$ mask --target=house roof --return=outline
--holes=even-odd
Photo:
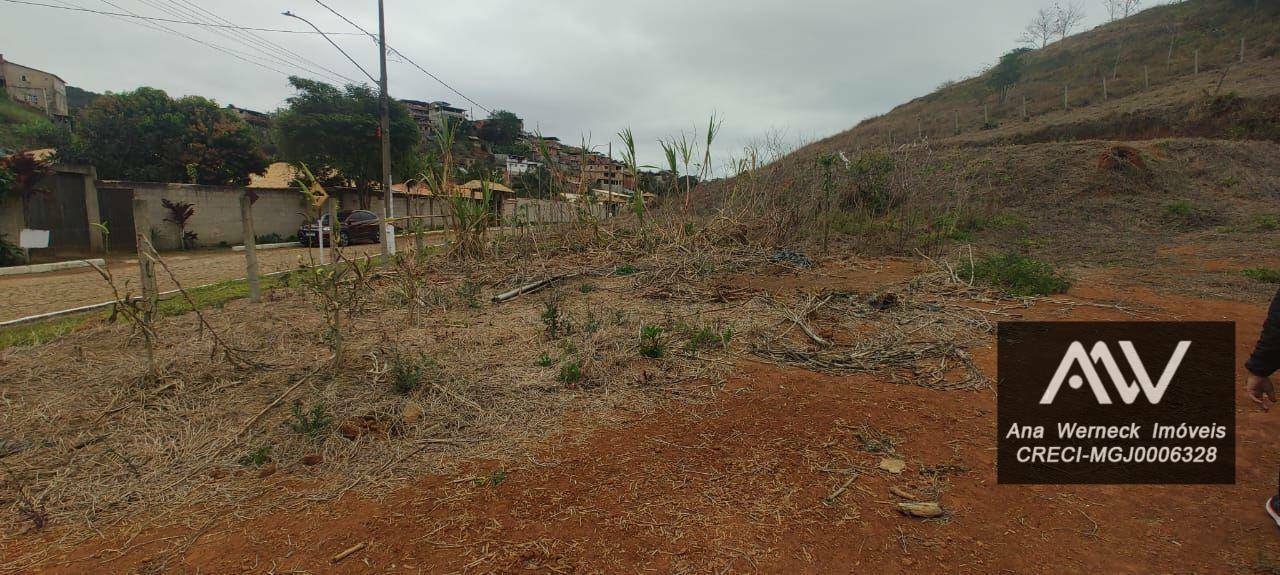
[[[515,191],[502,184],[494,182],[487,182],[490,191],[506,193],[513,193]],[[473,191],[479,191],[483,189],[483,183],[479,180],[472,180],[460,186],[460,188]]]

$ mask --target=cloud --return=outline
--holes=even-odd
[[[387,24],[389,43],[485,107],[511,110],[547,134],[575,143],[585,134],[603,150],[621,128],[631,126],[641,146],[641,162],[660,163],[656,139],[704,127],[713,111],[726,122],[714,152],[720,160],[771,129],[812,138],[833,134],[931,90],[943,81],[970,75],[1015,45],[1015,38],[1040,5],[1022,0],[956,2],[952,0],[831,0],[785,1],[723,0],[620,2],[577,0],[474,0],[456,3],[387,0]],[[255,65],[177,35],[109,17],[12,4],[1,4],[0,37],[5,37],[5,58],[59,74],[71,84],[95,91],[125,91],[147,84],[175,94],[199,94],[227,104],[270,112],[291,94],[283,75],[263,66],[298,75],[364,77],[320,37],[265,33],[256,36],[169,23],[171,29],[232,50]],[[115,4],[78,0],[68,4],[177,19],[222,17],[244,26],[302,29],[302,23],[279,15],[286,9],[308,18],[327,31],[351,31],[350,26],[309,0],[225,0],[197,3],[187,0],[111,0]],[[405,63],[390,62],[389,75],[393,97],[449,101],[461,107],[477,108]],[[371,0],[331,0],[326,3],[370,30],[376,30],[376,11]],[[364,36],[341,36],[337,41],[376,76],[377,47]]]

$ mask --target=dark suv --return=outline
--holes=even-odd
[[[380,235],[378,229],[378,216],[369,210],[338,211],[338,222],[339,246],[344,246],[355,243],[376,243],[380,241]],[[325,243],[329,244],[329,217],[326,213],[322,219],[319,228],[315,222],[304,223],[299,229],[297,236],[300,243],[304,246],[310,247],[318,244],[317,229],[325,234]]]

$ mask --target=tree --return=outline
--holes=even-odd
[[[347,85],[342,89],[326,83],[293,76],[288,81],[299,92],[287,100],[288,106],[275,117],[275,139],[283,159],[292,163],[305,163],[316,174],[331,184],[340,183],[352,185],[359,191],[361,207],[369,208],[371,189],[381,186],[380,104],[378,94],[370,87],[363,85]],[[416,164],[411,161],[421,136],[418,127],[403,104],[393,99],[390,103],[390,136],[393,176],[399,178],[416,175],[410,172]]]
[[[1051,42],[1056,30],[1056,13],[1047,9],[1041,8],[1034,19],[1028,24],[1020,38],[1020,42],[1033,48],[1044,48]]]
[[[987,79],[987,85],[1001,94],[1002,103],[1007,90],[1021,79],[1023,72],[1022,56],[1031,50],[1025,47],[1015,49],[1002,56],[999,61],[991,70]]]
[[[94,164],[102,178],[166,182],[190,181],[194,183],[212,185],[246,185],[250,175],[264,172],[270,162],[249,126],[234,114],[222,109],[213,101],[197,96],[188,96],[174,100],[161,90],[144,87],[130,92],[103,95],[81,111],[74,135],[74,141],[59,149],[59,158]]]
[[[1064,39],[1071,34],[1074,29],[1081,24],[1085,17],[1084,7],[1076,1],[1072,0],[1064,6],[1060,4],[1055,4],[1054,9],[1055,15],[1054,32],[1060,39]]]
[[[513,113],[505,110],[493,111],[478,131],[477,137],[498,147],[507,147],[512,145],[520,138],[523,126],[523,121]]]
[[[1107,11],[1108,15],[1108,21],[1114,21],[1128,17],[1137,12],[1141,4],[1141,0],[1103,0],[1103,4]]]

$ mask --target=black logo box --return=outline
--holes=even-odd
[[[1235,480],[1235,328],[1233,322],[999,322],[998,327],[997,422],[997,482],[1001,484],[1233,484]],[[1090,353],[1097,342],[1104,342],[1127,381],[1134,382],[1134,373],[1118,342],[1131,341],[1153,382],[1158,381],[1180,341],[1192,342],[1160,402],[1153,406],[1143,393],[1131,404],[1124,404],[1104,364],[1093,363],[1112,403],[1102,406],[1087,382],[1076,389],[1064,381],[1050,406],[1040,402],[1073,342],[1080,342]],[[1215,462],[1042,463],[1018,462],[1019,447],[1069,444],[1089,451],[1093,446],[1148,447],[1173,446],[1216,450]],[[1124,426],[1137,422],[1143,439],[1059,440],[1059,422],[1073,422],[1083,425]],[[1151,440],[1153,423],[1195,426],[1225,426],[1225,437],[1218,439]],[[1013,424],[1044,427],[1044,439],[1007,438]],[[1069,375],[1083,375],[1081,367],[1073,366]]]

